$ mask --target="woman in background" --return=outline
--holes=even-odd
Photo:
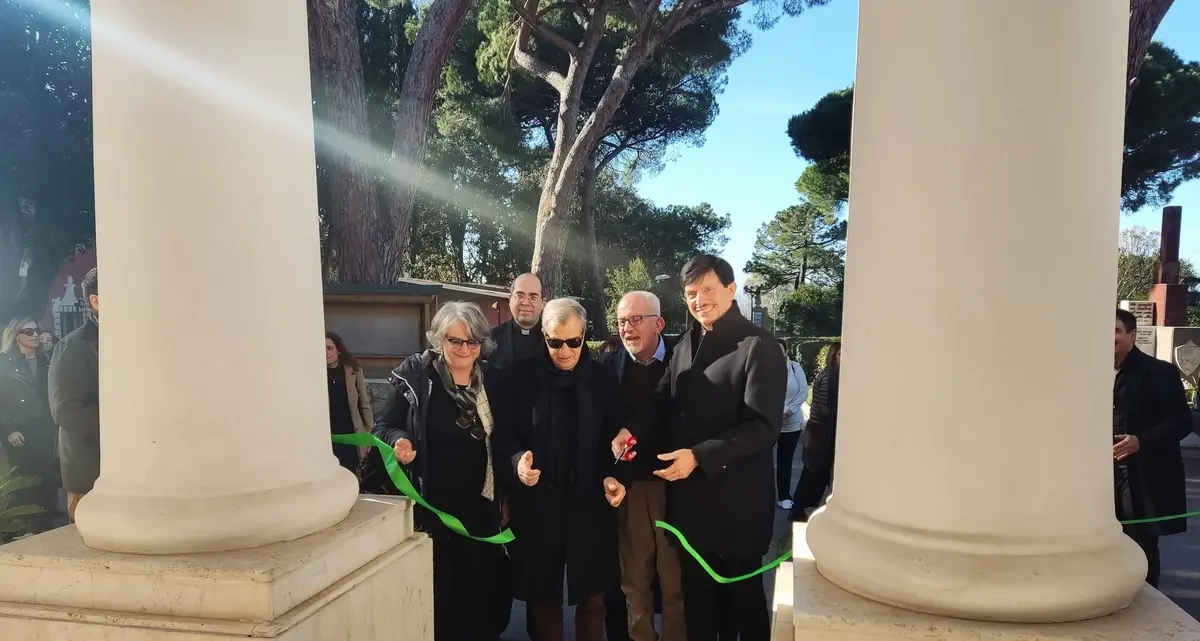
[[[810,415],[803,436],[803,469],[793,497],[793,504],[789,517],[791,521],[807,521],[809,509],[815,508],[820,502],[831,483],[835,450],[840,362],[840,343],[833,343],[827,351],[823,370],[818,374],[814,382]]]
[[[58,463],[55,459],[58,428],[50,414],[47,383],[48,358],[41,348],[41,330],[32,318],[16,318],[3,331],[0,359],[0,431],[9,464],[16,468],[18,475],[38,478],[38,483],[10,498],[10,506],[33,505],[45,509],[43,513],[29,517],[25,533],[36,534],[51,529],[57,509],[57,493],[61,478]]]
[[[787,360],[788,377],[781,431],[776,450],[777,457],[776,470],[778,505],[782,510],[791,510],[793,506],[791,480],[791,472],[795,451],[805,425],[804,405],[807,401],[808,393],[807,379],[801,365],[790,358],[786,342],[779,338],[779,343]]]
[[[371,401],[366,389],[364,373],[357,361],[346,348],[340,336],[332,332],[326,332],[326,354],[331,434],[367,433],[373,423]],[[360,462],[365,455],[367,449],[343,444],[332,444],[333,451],[344,468],[357,473]]]

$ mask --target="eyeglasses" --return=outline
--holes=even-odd
[[[545,342],[550,349],[556,350],[560,349],[565,345],[572,349],[578,349],[584,344],[584,338],[580,337],[568,339],[560,339],[545,337]]]
[[[527,294],[523,292],[515,292],[511,295],[519,302],[524,302],[537,303],[543,298],[538,294]]]
[[[43,331],[39,328],[23,328],[17,333],[24,336],[31,337],[39,335]]]
[[[468,431],[469,435],[476,440],[484,440],[486,437],[486,432],[480,423],[477,416],[473,414],[461,413],[456,421],[456,425],[460,428]]]
[[[471,339],[448,338],[444,339],[455,348],[461,348],[465,346],[472,350],[472,351],[477,350],[481,347],[483,341]]]
[[[625,327],[626,325],[630,325],[636,327],[640,325],[644,319],[651,318],[658,318],[658,314],[648,314],[644,315],[636,315],[625,318],[617,318],[618,327]]]

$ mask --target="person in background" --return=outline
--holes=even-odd
[[[333,332],[327,332],[325,341],[331,434],[343,434],[364,433],[370,430],[373,423],[371,400],[366,388],[365,376],[358,362],[346,348],[340,336]],[[343,467],[357,474],[360,464],[368,449],[342,444],[332,444],[333,452]]]
[[[412,473],[424,497],[435,506],[458,517],[473,536],[491,536],[499,531],[503,523],[501,488],[497,484],[492,451],[496,446],[492,407],[481,354],[491,348],[486,317],[475,303],[447,302],[434,315],[426,338],[433,348],[407,358],[391,375],[392,388],[373,429],[375,436],[394,448],[396,459]],[[508,561],[504,547],[473,540],[450,531],[437,516],[418,506],[415,524],[432,537],[434,560],[434,640],[439,641],[495,641],[506,626],[512,599]],[[364,475],[368,491],[393,494],[397,493],[384,474]]]
[[[537,276],[531,273],[526,273],[517,277],[512,283],[509,304],[512,320],[491,328],[490,337],[496,346],[495,350],[489,357],[488,366],[501,369],[517,362],[535,357],[543,351],[540,317],[545,303],[543,296],[541,283]]]
[[[41,329],[40,339],[41,347],[47,358],[51,355],[56,343],[55,335],[49,330],[45,329]]]
[[[9,323],[3,333],[3,343],[0,348],[4,370],[0,372],[0,436],[9,462],[21,476],[38,478],[39,483],[10,497],[10,506],[31,505],[43,508],[43,513],[28,517],[26,534],[35,534],[51,529],[57,509],[57,493],[60,477],[55,450],[58,429],[50,413],[47,387],[48,359],[41,347],[40,332],[36,322],[29,318],[16,318]]]
[[[810,414],[803,434],[802,471],[796,487],[789,519],[793,522],[807,522],[809,514],[808,510],[814,508],[820,503],[832,481],[833,464],[835,451],[841,343],[832,343],[826,353],[823,368],[814,381]]]
[[[617,433],[622,416],[616,374],[592,360],[585,341],[586,313],[578,301],[558,299],[548,302],[541,316],[545,345],[539,356],[519,363],[504,374],[490,379],[488,390],[496,417],[495,453],[498,475],[512,491],[512,528],[516,538],[512,547],[517,589],[532,615],[532,641],[561,641],[564,637],[563,590],[565,572],[568,605],[575,605],[576,641],[605,641],[605,592],[618,583],[617,510],[625,497],[624,466],[616,464],[609,453],[609,445]]]
[[[805,425],[804,407],[808,397],[808,383],[802,366],[788,357],[787,343],[780,338],[779,343],[787,359],[788,376],[786,397],[781,432],[776,451],[776,473],[778,504],[781,509],[789,511],[793,508],[791,478],[792,464],[796,448]]]
[[[620,350],[622,346],[622,340],[619,334],[612,334],[603,344],[600,356],[602,357]]]
[[[1113,406],[1114,501],[1118,521],[1171,516],[1187,512],[1186,480],[1180,445],[1180,441],[1191,433],[1191,414],[1178,370],[1174,365],[1145,354],[1136,347],[1136,318],[1127,310],[1117,309],[1116,313]],[[1142,548],[1148,560],[1147,583],[1158,588],[1161,567],[1159,537],[1186,532],[1187,519],[1172,519],[1160,522],[1123,525],[1124,532]]]
[[[98,318],[98,271],[95,267],[85,275],[80,287],[88,306],[85,321],[60,341],[50,362],[48,383],[51,414],[59,428],[59,455],[63,488],[67,493],[67,510],[70,521],[74,522],[76,507],[83,496],[92,489],[100,471],[98,359],[99,341]]]
[[[654,475],[654,471],[667,466],[655,457],[666,450],[663,440],[665,430],[660,430],[636,447],[642,456],[630,462],[631,480],[627,496],[619,511],[618,535],[621,564],[621,590],[624,600],[608,607],[627,611],[628,635],[634,641],[683,641],[687,638],[678,552],[665,531],[655,527],[654,520],[666,520],[666,482]],[[665,373],[673,351],[661,335],[665,326],[658,297],[649,292],[633,291],[624,295],[616,308],[620,345],[616,350],[602,357],[601,362],[615,371],[621,388],[622,404],[627,416],[635,416],[643,412],[654,412],[653,401],[655,389]],[[662,597],[662,636],[656,636],[654,625],[654,584],[657,576]],[[609,641],[619,638],[610,632]]]
[[[678,528],[715,572],[731,578],[759,569],[772,539],[776,503],[772,449],[779,437],[786,392],[786,359],[772,336],[743,316],[735,302],[736,287],[732,265],[718,257],[705,253],[690,260],[681,272],[684,297],[695,323],[680,340],[654,397],[658,412],[645,412],[630,423],[632,429],[622,429],[612,443],[613,454],[623,452],[631,435],[643,442],[668,425],[668,451],[656,457],[670,464],[654,474],[670,482],[667,491],[668,521]],[[762,579],[721,584],[713,580],[700,563],[689,554],[680,555],[687,635],[690,641],[710,641],[739,638],[743,641],[767,641],[770,636],[769,608]]]

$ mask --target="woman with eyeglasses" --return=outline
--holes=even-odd
[[[331,434],[351,434],[365,432],[372,428],[373,414],[370,397],[366,389],[364,372],[354,356],[347,350],[341,337],[333,332],[326,332],[326,355]],[[342,467],[358,474],[360,463],[366,452],[366,448],[356,448],[355,446],[335,443],[331,446]]]
[[[36,534],[51,528],[57,508],[57,491],[60,484],[59,466],[55,458],[58,429],[50,413],[47,383],[48,359],[41,349],[41,331],[35,321],[29,318],[17,318],[10,322],[5,329],[0,347],[4,369],[0,374],[0,433],[9,464],[16,468],[19,475],[39,478],[39,483],[10,498],[10,506],[31,505],[43,508],[46,512],[28,517],[25,533]]]
[[[502,497],[492,462],[493,435],[492,402],[484,385],[483,354],[491,349],[486,318],[475,303],[448,302],[434,314],[427,336],[431,349],[408,357],[391,375],[392,388],[372,430],[376,437],[393,447],[397,461],[402,464],[425,499],[432,505],[459,518],[473,536],[491,536],[500,531],[503,522]],[[507,624],[512,601],[507,553],[503,546],[479,542],[451,532],[435,515],[417,506],[415,516],[417,528],[428,533],[433,541],[434,569],[434,638],[438,641],[485,641],[498,639]],[[394,494],[398,492],[387,476],[378,453],[370,454],[363,476],[365,492]]]
[[[577,641],[603,641],[605,637],[605,591],[619,583],[616,527],[618,507],[624,498],[627,462],[615,462],[609,446],[620,429],[619,389],[615,373],[591,360],[585,341],[586,313],[581,305],[572,299],[555,299],[546,304],[541,317],[545,348],[537,357],[515,364],[504,377],[490,383],[496,410],[495,451],[498,479],[512,488],[512,528],[516,537],[513,548],[515,583],[518,597],[526,601],[533,641],[561,641],[564,636],[563,595],[564,572],[567,585],[567,605],[574,605]]]

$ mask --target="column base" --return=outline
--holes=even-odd
[[[430,641],[433,637],[432,606],[432,543],[425,535],[413,532],[411,504],[404,500],[361,497],[345,520],[333,527],[293,541],[238,551],[168,556],[143,556],[103,552],[86,547],[74,527],[67,527],[0,547],[0,625],[5,640],[25,641],[244,641],[247,637],[302,641],[395,639],[399,641]]]
[[[793,563],[781,565],[776,578],[774,641],[1030,641],[1036,639],[1063,641],[1177,641],[1200,639],[1200,624],[1158,591],[1144,584],[1128,608],[1106,617],[1070,623],[1022,624],[965,620],[918,613],[872,601],[842,590],[821,575],[806,543],[806,524],[796,524],[793,533],[794,544]],[[786,611],[792,612],[790,621],[779,621]],[[780,584],[790,582],[791,589],[779,589]]]
[[[125,494],[110,491],[102,475],[94,489],[81,500],[76,513],[78,531],[87,545],[95,549],[136,554],[182,554],[235,550],[293,540],[333,526],[345,518],[359,491],[357,479],[352,473],[339,466],[330,457],[327,477],[286,486],[231,495],[212,496],[164,497]]]
[[[822,511],[811,516],[806,541],[816,552],[818,570],[825,578],[847,591],[883,603],[922,613],[984,621],[1050,623],[1083,620],[1107,615],[1129,606],[1143,583],[1148,566],[1143,552],[1114,525],[1111,538],[1090,542],[1086,549],[1078,549],[1076,541],[1016,540],[1001,537],[961,536],[902,528],[840,509],[834,498]]]

